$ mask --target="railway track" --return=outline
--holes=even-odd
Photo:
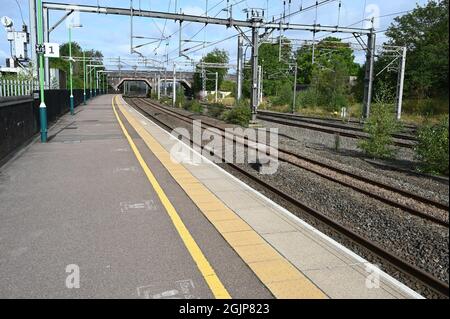
[[[263,110],[258,110],[258,112],[268,113],[273,114],[280,114],[297,117],[315,120],[326,121],[331,122],[342,123],[342,119],[341,118],[331,117],[324,117],[309,115],[295,114],[289,113],[291,114],[273,111]],[[347,118],[346,122],[355,124],[360,125],[364,122],[360,119],[351,118]],[[409,124],[405,124],[404,127],[408,129],[414,130],[417,128],[415,125]]]
[[[449,228],[448,213],[448,205],[390,185],[335,167],[287,150],[278,149],[279,159],[283,161],[337,183],[343,186],[348,187],[365,195],[373,198],[414,215]],[[167,113],[187,123],[192,124],[192,117],[188,118],[180,113],[162,106],[157,105],[141,98],[141,102],[156,108],[162,112]],[[213,124],[202,122],[203,128],[214,128],[224,132],[224,128]]]
[[[399,257],[356,233],[351,229],[336,222],[327,216],[301,202],[251,174],[245,170],[232,163],[225,162],[219,154],[213,154],[218,157],[226,164],[234,170],[250,179],[255,183],[293,205],[301,210],[345,237],[354,243],[382,259],[395,268],[399,270],[423,284],[440,295],[448,298],[449,290],[448,284],[415,266],[406,262]],[[173,128],[153,114],[149,112],[148,107],[192,125],[192,118],[146,100],[140,99],[129,99],[132,105],[143,112],[166,129],[172,130]],[[448,221],[437,219],[432,216],[422,213],[408,211],[411,213],[432,222],[448,227]],[[413,194],[415,198],[430,204],[442,207],[447,207],[447,215],[448,213],[448,206]],[[215,125],[202,123],[202,128],[212,127],[224,132],[224,128]],[[299,155],[279,150],[280,154],[283,153],[293,157],[299,157]],[[302,168],[301,164],[297,163],[291,163],[288,158],[281,159],[280,159]],[[398,190],[399,192],[410,195],[410,193],[402,190]],[[224,133],[222,138],[229,138]],[[319,176],[327,177],[323,173]],[[360,175],[354,178],[361,179]],[[342,181],[337,183],[345,185]],[[384,187],[389,185],[380,184]],[[397,207],[398,203],[392,205]],[[191,140],[191,144],[196,142]],[[249,147],[247,142],[245,147]],[[237,143],[234,137],[233,141]],[[197,145],[203,148],[203,145]],[[382,201],[386,202],[386,198]]]
[[[362,128],[364,123],[364,121],[356,119],[349,118],[345,120],[345,124],[341,118],[336,118],[324,117],[312,116],[288,113],[284,113],[272,111],[262,110],[258,110],[258,113],[267,115],[271,115],[275,116],[292,118],[302,120],[309,120],[314,121],[320,123],[335,123],[341,125],[349,124],[357,127]],[[403,127],[405,134],[414,134],[417,130],[417,126],[415,125],[404,123]]]
[[[364,132],[362,127],[355,123],[352,123],[355,125],[347,125],[342,123],[337,123],[338,120],[332,121],[295,115],[284,114],[280,113],[263,111],[258,111],[258,119],[279,124],[284,125],[318,131],[324,133],[343,136],[356,139],[367,138],[368,135]],[[413,148],[417,140],[415,136],[408,134],[399,134],[401,133],[393,135],[395,145],[400,147],[409,148]]]

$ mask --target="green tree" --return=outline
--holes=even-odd
[[[262,77],[263,85],[263,92],[265,96],[275,96],[279,98],[280,94],[285,94],[284,89],[289,83],[293,83],[293,74],[289,69],[289,62],[292,62],[292,46],[290,41],[286,38],[282,38],[281,49],[281,60],[280,57],[280,48],[279,39],[274,43],[262,43],[259,48],[259,65],[262,66],[263,73]],[[244,97],[248,98],[250,97],[251,77],[251,69],[245,69],[244,72],[243,93]]]
[[[338,56],[330,68],[318,68],[314,70],[313,77],[310,90],[316,90],[316,102],[318,106],[324,107],[329,111],[338,111],[343,107],[347,107],[350,92],[349,87],[349,83],[348,66]]]
[[[233,95],[234,97],[237,86],[235,82],[228,80],[224,80],[221,85],[220,88],[221,91],[230,92],[232,97]]]
[[[84,73],[82,60],[77,62],[73,63],[73,85],[74,89],[79,89],[83,88],[84,82]],[[58,69],[64,71],[67,75],[69,72],[69,60],[62,58],[50,58],[50,67]],[[79,58],[83,56],[83,50],[80,45],[76,42],[72,42],[72,56],[75,57],[79,57]],[[103,57],[102,52],[95,50],[86,50],[85,53],[86,58],[97,58],[102,59]],[[60,46],[60,55],[63,57],[69,57],[69,43],[65,43]],[[92,64],[103,64],[100,62],[86,62]]]
[[[215,73],[218,72],[218,87],[220,87],[224,79],[228,72],[228,68],[221,68],[205,67],[207,79],[206,84],[206,89],[210,91],[215,90]],[[205,57],[200,60],[200,62],[211,63],[216,63],[229,64],[229,57],[227,52],[223,50],[215,49],[213,51],[208,53]],[[197,67],[194,76],[193,90],[196,94],[202,90],[202,71],[200,67]]]
[[[355,57],[352,49],[348,43],[343,43],[340,39],[332,37],[327,37],[317,43],[314,48],[309,44],[305,44],[298,49],[295,54],[297,63],[299,70],[299,83],[310,84],[308,91],[300,93],[297,102],[297,107],[313,107],[315,106],[324,107],[329,111],[339,111],[341,107],[347,106],[351,91],[350,90],[349,82],[350,76],[356,76],[360,68],[358,64],[354,62]],[[313,61],[313,48],[314,50],[314,64]]]
[[[285,88],[288,83],[292,82],[293,77],[290,73],[288,64],[291,60],[292,47],[290,41],[283,38],[281,46],[281,59],[280,56],[280,49],[279,38],[276,44],[264,43],[259,47],[259,63],[262,67],[263,71],[263,91],[266,96],[279,96],[283,88]]]
[[[418,6],[410,13],[394,19],[394,23],[387,30],[386,35],[389,39],[388,44],[399,46],[406,46],[408,51],[406,66],[405,91],[410,95],[420,98],[430,97],[445,94],[448,98],[449,41],[449,0],[444,0],[440,1],[432,0],[422,7]],[[396,80],[395,75],[390,75],[393,77],[392,82]]]
[[[298,68],[299,66],[299,83],[308,84],[312,82],[314,74],[318,69],[334,69],[337,63],[344,74],[348,76],[357,76],[359,68],[358,64],[354,62],[355,57],[352,49],[349,44],[341,42],[341,39],[332,37],[327,37],[317,43],[314,49],[314,64],[312,63],[313,57],[313,49],[312,45],[308,44],[302,46],[295,52]]]
[[[392,157],[394,153],[393,142],[393,134],[394,134],[401,130],[401,124],[396,119],[393,104],[393,97],[388,90],[384,89],[385,85],[376,97],[376,104],[373,104],[371,114],[368,120],[364,125],[364,131],[368,134],[368,138],[359,142],[359,147],[368,155],[375,158],[388,158]]]

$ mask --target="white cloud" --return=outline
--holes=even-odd
[[[191,15],[195,15],[204,16],[205,11],[206,10],[197,6],[183,6],[182,11],[184,14]]]

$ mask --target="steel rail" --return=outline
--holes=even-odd
[[[364,133],[363,127],[350,126],[342,123],[333,123],[327,122],[324,118],[323,120],[317,119],[303,118],[298,116],[294,116],[287,114],[280,114],[276,113],[271,115],[272,112],[265,112],[258,109],[258,117],[262,116],[263,117],[269,117],[286,119],[292,121],[297,122],[303,122],[315,125],[331,127],[339,129],[352,131]],[[417,138],[415,136],[398,133],[392,135],[394,138],[412,141],[417,141]],[[291,124],[290,122],[286,122],[287,125]]]
[[[293,114],[289,114],[290,117],[295,118],[304,118],[309,119],[326,121],[335,122],[342,122],[342,119],[327,117],[323,117],[308,115]],[[287,115],[286,113],[274,112],[276,111],[259,110],[259,112],[270,115],[274,114],[275,116],[280,115]],[[364,121],[357,119],[351,118],[346,120],[347,122],[357,124],[364,124]],[[413,131],[417,130],[417,126],[410,124],[404,124],[404,127],[412,130]]]
[[[362,134],[358,134],[349,132],[342,131],[338,131],[324,127],[327,126],[332,127],[332,125],[327,125],[323,124],[323,125],[315,123],[313,124],[316,125],[323,126],[321,127],[310,126],[313,123],[307,124],[303,124],[292,121],[293,122],[287,122],[284,120],[274,118],[274,116],[257,115],[257,118],[279,124],[284,125],[313,130],[321,132],[335,135],[336,134],[340,136],[352,138],[356,139],[361,138],[368,138]],[[406,148],[413,148],[415,144],[412,144],[400,141],[394,141],[393,143],[394,145]],[[394,138],[400,139],[398,136]],[[352,129],[346,129],[347,131]]]
[[[439,202],[435,201],[396,187],[358,175],[306,157],[290,151],[279,149],[280,160],[298,167],[320,176],[324,178],[350,188],[367,196],[374,198],[387,204],[405,211],[411,214],[430,221],[445,227],[449,228],[449,222],[423,212],[415,208],[380,195],[366,189],[362,189],[352,183],[329,175],[301,164],[297,160],[308,162],[312,164],[334,172],[344,176],[347,176],[367,184],[371,187],[375,186],[395,194],[399,194],[403,196],[428,205],[434,206],[439,209],[444,210],[448,212],[448,206]],[[160,110],[188,123],[192,124],[192,119],[188,120],[187,117],[171,110],[165,109],[167,107],[159,106],[146,100],[141,100],[142,102]],[[202,122],[202,126],[208,126],[224,131],[222,127]]]
[[[417,267],[408,263],[392,253],[378,245],[359,235],[349,228],[344,226],[318,211],[302,203],[288,194],[265,182],[239,167],[231,163],[225,161],[218,155],[214,154],[224,163],[253,181],[301,210],[347,238],[347,239],[382,259],[396,269],[419,281],[427,287],[438,294],[447,298],[449,297],[449,286],[448,284]],[[146,115],[162,125],[168,130],[173,130],[173,128],[145,110],[131,99],[133,105],[145,113]],[[204,145],[199,145],[190,138],[190,143],[198,146],[204,149]],[[151,107],[150,104],[145,103],[146,105]]]

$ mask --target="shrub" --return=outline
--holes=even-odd
[[[159,102],[162,104],[169,105],[167,106],[172,106],[172,99],[169,97],[163,97],[165,96],[161,97]]]
[[[221,116],[225,109],[224,105],[220,104],[216,103],[218,104],[212,104],[208,106],[207,111],[207,115],[215,118],[219,118]]]
[[[223,112],[222,118],[226,121],[230,123],[239,125],[245,127],[247,127],[251,119],[251,111],[249,107],[242,106],[238,106],[230,110]]]
[[[431,98],[429,99],[405,99],[403,103],[403,110],[404,114],[408,114],[426,116],[440,115],[444,114],[448,114],[448,105],[449,103],[448,98]]]
[[[232,81],[226,80],[224,80],[221,85],[219,89],[222,91],[231,92],[232,92],[233,95],[236,88],[236,83]]]
[[[177,89],[176,94],[176,105],[180,106],[178,107],[183,107],[185,105],[186,101],[186,97],[183,89],[179,88],[181,89]]]
[[[276,105],[292,105],[293,97],[293,86],[289,83],[284,83],[280,88],[276,97],[273,97],[272,101],[271,102]]]
[[[392,135],[399,131],[401,128],[401,124],[396,119],[393,110],[393,105],[379,101],[379,103],[373,105],[371,114],[364,126],[364,130],[369,136],[367,140],[363,140],[359,143],[359,147],[368,155],[372,157],[385,158],[393,157],[394,151],[392,146],[393,142]]]
[[[203,113],[203,106],[196,100],[192,100],[184,103],[183,106],[184,109],[194,113],[198,113],[199,114]]]
[[[250,99],[248,99],[242,98],[241,100],[237,101],[236,102],[236,106],[245,107],[250,107]]]
[[[428,124],[419,129],[418,136],[418,143],[415,149],[417,158],[420,162],[419,170],[423,172],[434,174],[442,174],[449,175],[449,143],[448,139],[449,135],[449,120],[448,116],[442,119],[440,123],[436,125]]]
[[[306,90],[298,93],[297,96],[296,103],[296,107],[297,109],[302,108],[311,108],[317,106],[317,97],[316,90],[310,88]]]
[[[236,101],[235,102],[235,98],[230,95],[230,96],[227,97],[221,100],[221,104],[225,105],[226,106],[231,106],[235,105]]]

